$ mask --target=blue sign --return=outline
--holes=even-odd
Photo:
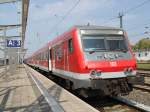
[[[21,40],[7,40],[7,47],[21,47]]]

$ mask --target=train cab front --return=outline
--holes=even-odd
[[[136,75],[136,61],[133,55],[127,38],[125,35],[124,31],[120,29],[101,29],[97,30],[81,30],[81,39],[82,47],[84,58],[84,66],[83,71],[87,73],[89,73],[90,83],[90,88],[97,90],[101,90],[104,94],[109,95],[128,94],[132,89],[133,84],[140,84],[144,83],[144,78]]]

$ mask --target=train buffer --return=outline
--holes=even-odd
[[[26,65],[22,65],[18,67],[12,73],[8,71],[7,73],[2,71],[5,70],[0,68],[0,112],[2,111],[13,112],[40,112],[98,112],[98,111],[78,98],[59,86],[36,71]]]

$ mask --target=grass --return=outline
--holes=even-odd
[[[138,69],[149,70],[150,70],[150,63],[138,63],[137,66]]]

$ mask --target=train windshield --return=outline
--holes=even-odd
[[[124,36],[115,36],[117,37],[113,36],[108,37],[106,36],[107,37],[103,36],[83,36],[82,39],[83,47],[85,51],[101,51],[105,50],[105,51],[107,50],[108,51],[112,50],[110,51],[127,51],[128,49],[126,43],[126,42],[123,37]]]
[[[119,38],[117,39],[109,39],[105,40],[107,41],[107,46],[109,50],[113,50],[118,51],[119,50],[123,51],[127,51],[127,47],[125,43],[125,40],[123,38]]]
[[[105,50],[106,49],[104,41],[104,39],[98,38],[84,38],[83,40],[83,44],[84,48],[86,51],[91,50],[89,51],[94,50]]]

